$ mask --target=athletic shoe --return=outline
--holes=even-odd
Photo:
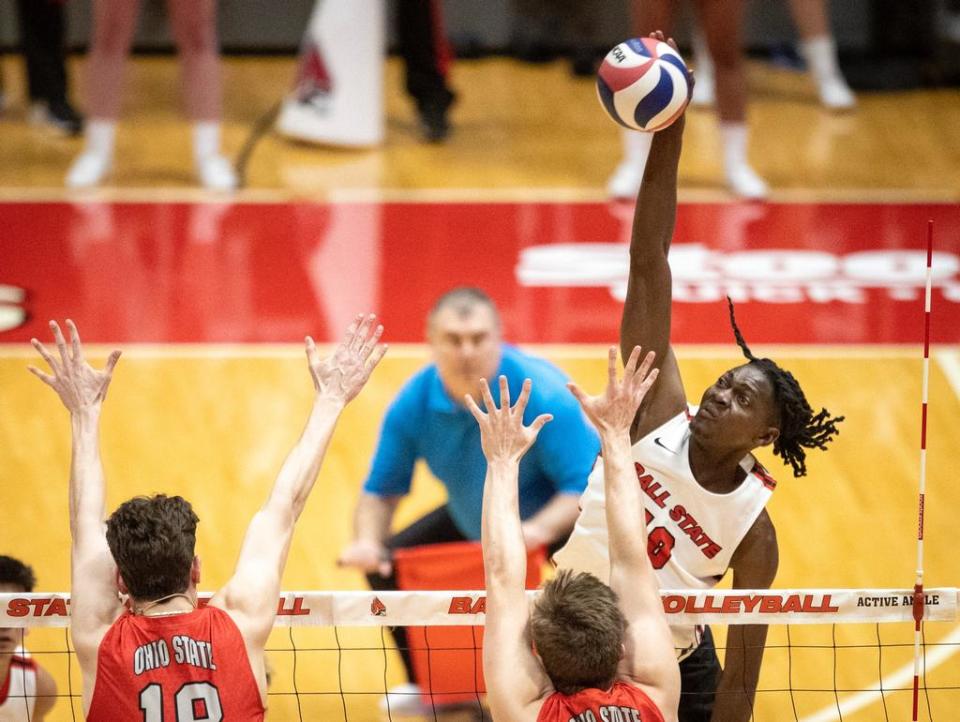
[[[450,91],[444,90],[443,94],[439,94],[417,101],[417,105],[422,136],[427,142],[436,143],[444,141],[449,135],[451,128],[448,118],[448,111],[455,101],[456,95]]]
[[[68,136],[75,136],[81,134],[83,127],[83,118],[65,101],[56,101],[51,103],[41,102],[35,102],[31,104],[29,115],[29,121],[32,125],[49,127],[58,133]]]
[[[856,100],[855,96],[845,81],[842,77],[836,76],[820,84],[818,88],[819,97],[823,106],[831,110],[843,111],[856,108]]]
[[[747,200],[763,200],[768,196],[769,192],[768,186],[760,176],[747,164],[738,164],[724,170],[729,189],[736,195]]]
[[[619,164],[607,183],[607,193],[612,199],[621,200],[636,200],[642,182],[644,167],[631,159],[626,159]]]
[[[109,173],[112,167],[112,157],[88,151],[78,156],[71,167],[66,177],[66,184],[69,188],[78,189],[94,187],[100,184]]]
[[[211,155],[197,162],[197,173],[202,185],[208,190],[228,192],[237,189],[238,179],[235,170],[228,160],[220,155]]]

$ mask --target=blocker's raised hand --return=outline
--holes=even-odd
[[[51,321],[50,325],[59,354],[59,360],[52,355],[37,338],[32,338],[31,343],[52,370],[52,374],[45,373],[30,365],[28,370],[56,391],[64,405],[72,414],[102,404],[109,386],[114,368],[121,354],[119,350],[112,351],[103,370],[98,371],[85,361],[79,335],[75,325],[69,318],[66,323],[70,333],[70,346],[68,347],[57,321]]]
[[[383,331],[382,324],[374,326],[375,314],[359,314],[347,330],[343,339],[328,358],[321,359],[313,339],[306,336],[306,353],[313,382],[318,395],[348,403],[358,394],[387,350],[387,345],[378,343]]]
[[[589,396],[572,381],[567,384],[588,417],[599,431],[629,432],[640,405],[659,374],[659,369],[651,369],[655,359],[655,352],[648,352],[638,369],[637,363],[641,352],[640,346],[635,346],[625,366],[623,380],[617,380],[617,348],[611,345],[608,355],[608,385],[603,395]]]
[[[486,380],[481,379],[482,395],[487,412],[481,410],[470,394],[466,394],[465,400],[468,408],[476,419],[480,427],[482,449],[488,462],[501,461],[518,462],[535,441],[539,432],[553,417],[549,414],[541,414],[528,426],[523,425],[523,416],[530,394],[532,383],[530,379],[525,379],[519,399],[514,406],[510,407],[510,394],[506,377],[501,375],[499,378],[501,407],[495,405]]]

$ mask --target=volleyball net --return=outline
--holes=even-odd
[[[483,591],[323,592],[284,592],[278,601],[277,623],[266,648],[270,675],[268,720],[465,720],[486,718],[481,658],[485,604]],[[912,704],[914,599],[913,589],[789,589],[765,590],[662,591],[664,609],[672,625],[710,625],[722,662],[728,624],[763,624],[769,627],[753,716],[756,722],[909,719]],[[59,697],[49,720],[82,719],[79,669],[69,638],[69,598],[66,594],[0,594],[0,627],[19,637],[29,654],[56,678]],[[960,628],[957,624],[957,588],[926,589],[922,605],[923,633],[920,719],[953,720],[960,709]],[[415,704],[392,695],[388,706],[384,692],[407,680],[390,628],[404,627],[421,694],[413,695]]]

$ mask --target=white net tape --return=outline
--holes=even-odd
[[[821,624],[909,622],[913,620],[913,589],[789,589],[785,590],[716,590],[699,592],[662,590],[661,596],[669,624]],[[278,601],[276,624],[280,626],[333,626],[338,627],[483,625],[486,595],[481,591],[407,591],[385,592],[355,591],[293,591],[282,593]],[[64,593],[34,593],[30,594],[0,594],[0,627],[64,627],[69,625],[69,595]],[[925,590],[923,621],[953,621],[957,619],[958,588],[945,587]],[[201,594],[201,599],[209,599],[210,594]],[[538,592],[528,592],[531,598]]]

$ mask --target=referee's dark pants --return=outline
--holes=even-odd
[[[396,4],[396,18],[399,44],[406,70],[406,89],[416,102],[421,112],[430,105],[439,106],[444,110],[452,103],[454,95],[447,85],[447,71],[452,58],[452,52],[445,36],[441,11],[440,0],[400,0]]]
[[[454,523],[446,505],[444,505],[427,514],[386,541],[385,545],[389,551],[418,546],[451,542],[467,541],[466,537],[461,533]],[[406,630],[404,627],[395,627],[392,632],[410,682],[414,681],[413,671]],[[366,575],[370,588],[377,591],[397,590],[395,570],[390,575],[385,577],[375,572]],[[554,542],[548,549],[548,554],[552,554],[566,543],[566,537]]]
[[[32,100],[54,104],[66,102],[67,85],[66,76],[65,28],[63,2],[59,0],[17,0],[21,42],[26,63],[29,95]]]
[[[691,655],[680,662],[681,682],[681,695],[678,713],[679,722],[709,722],[714,704],[717,686],[721,672],[721,668],[717,655],[711,630],[706,626],[701,643]]]

